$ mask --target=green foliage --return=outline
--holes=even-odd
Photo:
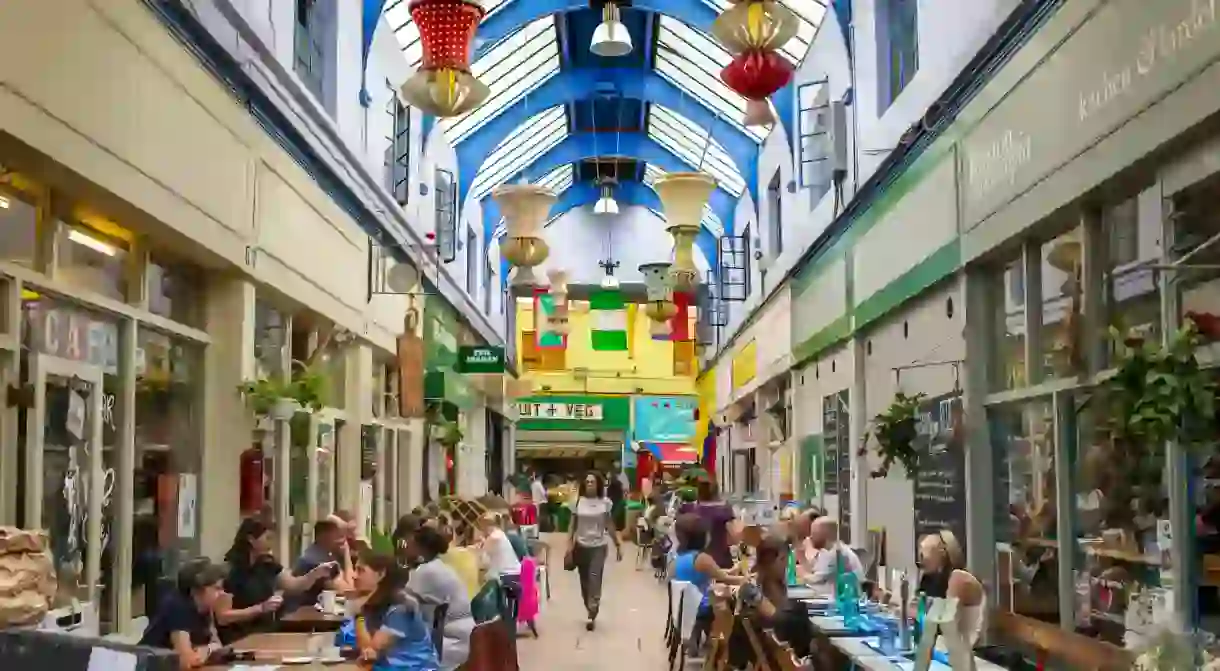
[[[682,502],[689,503],[697,501],[697,491],[695,487],[689,486],[684,486],[676,490],[676,494]]]
[[[370,540],[370,545],[373,552],[379,554],[394,556],[396,548],[393,540],[390,535],[375,529]]]
[[[329,379],[325,372],[313,366],[302,366],[294,370],[290,381],[267,378],[244,382],[237,390],[242,394],[251,410],[257,415],[267,415],[278,401],[285,398],[293,400],[304,410],[311,412],[318,412],[327,405],[326,395],[329,387]]]
[[[1114,439],[1130,444],[1158,448],[1170,440],[1191,448],[1207,441],[1213,432],[1216,406],[1216,386],[1210,374],[1201,367],[1195,355],[1195,350],[1203,341],[1194,322],[1188,319],[1167,345],[1136,339],[1124,339],[1117,329],[1111,328],[1111,337],[1115,342],[1118,366],[1115,376],[1108,381],[1105,391],[1109,401],[1110,430]]]
[[[450,447],[458,445],[463,439],[464,435],[458,423],[451,421],[444,421],[439,424],[440,430],[438,440],[442,446]]]
[[[238,387],[239,392],[243,395],[247,404],[256,415],[265,415],[269,413],[274,405],[279,399],[284,397],[285,385],[276,380],[263,378],[253,381],[248,381]]]
[[[881,464],[871,475],[875,478],[885,477],[895,462],[900,463],[906,472],[908,478],[914,479],[919,467],[919,456],[914,444],[917,436],[919,405],[927,396],[922,393],[907,395],[899,391],[887,409],[874,417],[871,430],[865,435],[865,446],[870,438],[875,439],[877,444],[876,453],[881,459]],[[861,455],[865,454],[867,447],[861,447]]]

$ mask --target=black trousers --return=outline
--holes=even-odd
[[[608,545],[592,546],[585,546],[577,544],[574,550],[574,558],[579,577],[582,598],[591,619],[596,617],[599,609],[602,590],[603,573],[608,553]]]

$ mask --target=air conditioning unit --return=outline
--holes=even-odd
[[[837,100],[829,103],[827,111],[826,128],[827,158],[832,175],[845,175],[848,169],[848,130],[849,126],[847,116],[848,112],[843,100]]]

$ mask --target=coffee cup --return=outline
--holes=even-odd
[[[327,614],[335,614],[337,611],[337,595],[335,591],[329,590],[321,592],[319,596],[319,604],[322,611]]]

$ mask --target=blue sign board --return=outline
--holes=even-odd
[[[634,398],[634,440],[663,443],[677,443],[688,442],[694,439],[696,434],[698,399],[692,396],[640,396]]]

